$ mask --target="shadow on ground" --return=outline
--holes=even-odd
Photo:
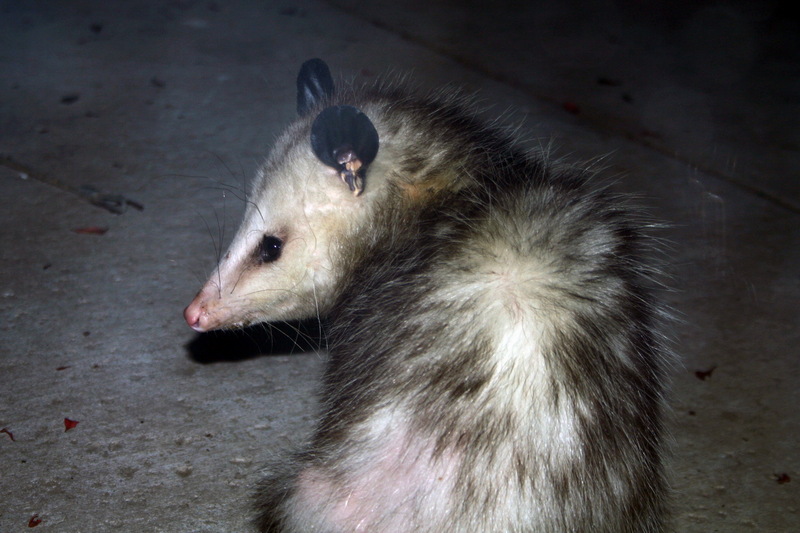
[[[248,327],[240,330],[214,331],[199,334],[191,341],[185,345],[189,359],[196,363],[205,364],[224,362],[236,362],[263,356],[282,355],[318,351],[324,344],[324,333],[319,322],[315,320],[295,321],[273,324],[261,324]]]

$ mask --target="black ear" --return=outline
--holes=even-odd
[[[374,125],[362,111],[352,106],[337,106],[324,109],[316,118],[312,126],[310,141],[312,148],[316,156],[325,164],[339,171],[341,178],[357,196],[363,191],[366,167],[376,158],[379,146],[379,137]]]
[[[306,114],[322,100],[333,95],[334,91],[334,85],[329,68],[323,60],[314,58],[304,62],[298,75],[297,82],[297,110],[299,115],[302,116]]]

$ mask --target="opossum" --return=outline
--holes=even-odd
[[[256,178],[244,220],[216,270],[184,313],[187,323],[198,332],[307,317],[325,317],[328,359],[321,387],[319,419],[307,443],[275,466],[257,490],[257,528],[263,532],[615,532],[662,532],[665,528],[669,496],[663,468],[664,396],[670,354],[661,335],[664,312],[657,299],[657,277],[647,219],[589,169],[552,162],[543,154],[525,149],[503,129],[484,123],[464,98],[444,92],[421,96],[395,82],[337,89],[326,64],[317,58],[304,63],[297,80],[299,118],[278,140]]]

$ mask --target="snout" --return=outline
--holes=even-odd
[[[208,331],[202,324],[202,318],[204,314],[204,306],[200,298],[201,294],[200,294],[184,309],[184,318],[189,326],[196,331],[201,332]]]
[[[218,308],[220,305],[214,305],[213,299],[205,288],[199,292],[188,306],[184,309],[184,317],[188,325],[197,332],[207,332],[220,326],[219,318],[213,310]]]

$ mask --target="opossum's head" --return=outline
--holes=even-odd
[[[234,327],[260,322],[305,318],[324,311],[334,296],[342,268],[337,262],[348,243],[347,237],[365,224],[379,187],[372,187],[372,174],[366,175],[378,152],[378,134],[374,125],[361,110],[348,105],[320,108],[333,97],[334,86],[328,67],[316,58],[304,64],[298,77],[298,112],[301,117],[277,142],[267,161],[260,171],[242,223],[229,249],[208,281],[183,313],[187,323],[197,331]]]

